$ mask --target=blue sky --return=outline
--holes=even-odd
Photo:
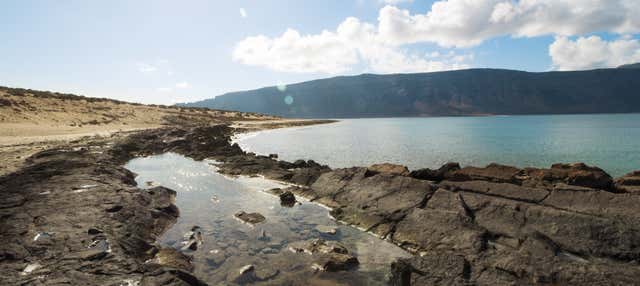
[[[585,8],[582,0],[529,0],[540,5],[534,7],[521,1],[481,0],[404,1],[400,0],[280,1],[133,1],[9,0],[3,2],[0,12],[0,85],[68,92],[140,102],[168,104],[209,98],[226,92],[347,74],[433,71],[475,67],[505,68],[532,71],[583,69],[613,66],[626,62],[640,61],[639,21],[640,7],[635,0],[595,0]]]

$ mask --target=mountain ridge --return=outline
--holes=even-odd
[[[281,88],[274,86],[245,91],[232,92],[198,102],[183,104],[181,106],[202,107],[264,113],[288,117],[343,118],[363,117],[448,116],[506,114],[620,113],[640,112],[640,69],[621,68],[578,71],[531,72],[502,69],[478,68],[472,69],[426,73],[398,74],[364,74],[353,76],[340,76],[297,83]]]

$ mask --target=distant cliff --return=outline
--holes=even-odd
[[[617,113],[640,112],[640,70],[626,66],[624,68],[583,71],[534,73],[510,70],[476,69],[429,73],[407,74],[343,76],[288,85],[284,88],[268,87],[249,91],[228,93],[211,99],[184,105],[190,106],[264,113],[289,117],[339,118],[360,117],[472,115],[495,114],[554,114],[577,113]]]

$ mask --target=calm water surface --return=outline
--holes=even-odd
[[[408,253],[395,245],[351,227],[339,224],[330,218],[327,209],[316,204],[305,202],[290,208],[280,206],[279,198],[262,191],[284,186],[268,179],[240,177],[231,178],[218,174],[212,161],[197,162],[176,154],[169,153],[161,155],[134,159],[125,166],[139,175],[136,179],[139,186],[147,186],[147,182],[177,190],[176,204],[180,210],[178,221],[161,239],[162,244],[180,249],[183,237],[195,224],[203,229],[203,244],[195,251],[186,253],[194,256],[195,275],[212,285],[229,285],[235,273],[245,265],[254,264],[257,273],[278,274],[272,279],[256,284],[281,285],[385,285],[390,263],[398,257],[408,257]],[[360,265],[356,270],[334,273],[313,271],[311,256],[303,253],[293,253],[288,248],[289,243],[320,237],[327,240],[338,240],[357,256]],[[248,212],[259,212],[267,218],[265,222],[252,226],[235,219],[234,214],[240,210]],[[316,230],[316,226],[328,226],[337,228],[337,235],[322,234]]]
[[[459,162],[463,165],[482,166],[494,162],[522,167],[530,166],[547,167],[556,162],[583,162],[601,167],[614,176],[620,176],[630,171],[640,169],[640,114],[603,114],[599,115],[560,115],[526,116],[412,118],[356,119],[343,120],[334,124],[274,130],[242,135],[236,140],[245,150],[263,154],[277,153],[284,160],[311,159],[335,167],[363,166],[377,163],[388,162],[406,165],[412,169],[428,167],[434,168],[450,161]]]

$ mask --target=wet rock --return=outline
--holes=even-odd
[[[247,213],[243,211],[241,211],[237,213],[236,212],[235,217],[247,223],[252,224],[257,224],[262,222],[266,219],[265,218],[264,216],[258,213]]]
[[[289,244],[289,249],[296,253],[302,253],[311,254],[313,257],[313,264],[310,266],[316,270],[333,272],[337,271],[348,270],[356,267],[359,263],[356,257],[350,254],[348,250],[340,243],[333,241],[326,241],[322,239],[313,239],[308,241],[302,241]]]
[[[337,229],[333,227],[323,225],[319,225],[314,228],[319,232],[325,234],[334,235],[337,233]]]
[[[392,175],[397,175],[404,176],[409,175],[409,171],[407,167],[405,166],[387,163],[382,163],[384,164],[375,164],[368,167],[368,171],[374,173],[380,173]]]
[[[255,271],[255,273],[257,280],[262,281],[273,279],[280,274],[280,270],[276,269],[266,268],[260,268]]]
[[[263,249],[259,252],[262,254],[274,254],[279,252],[278,250],[273,248],[268,247]]]
[[[103,233],[103,231],[102,230],[98,228],[92,227],[87,230],[87,233],[90,235],[97,235]]]
[[[249,283],[254,282],[258,279],[257,278],[255,271],[255,266],[253,265],[245,265],[238,270],[232,272],[227,275],[227,281],[228,281],[239,284],[245,284]]]
[[[285,191],[285,192],[279,195],[280,200],[280,204],[283,206],[291,207],[295,205],[296,201],[295,195],[290,191]]]
[[[190,231],[184,234],[183,237],[183,243],[182,241],[183,246],[180,250],[190,250],[194,251],[198,249],[198,248],[203,242],[203,238],[202,229],[198,226],[193,226]]]
[[[278,154],[269,154],[269,158],[276,159],[278,158]]]
[[[359,264],[358,260],[353,256],[347,254],[337,253],[328,253],[330,254],[321,255],[316,259],[312,265],[312,268],[317,270],[330,272],[343,271],[351,269],[355,267]]]
[[[193,265],[191,264],[192,258],[172,248],[161,248],[150,262],[189,272],[193,271]]]
[[[264,229],[262,229],[259,234],[257,238],[258,240],[263,241],[269,241],[271,238]]]
[[[220,251],[216,251],[218,252],[210,253],[210,254],[206,259],[207,262],[209,266],[216,268],[223,264],[226,260],[226,256],[224,252]]]
[[[441,181],[446,179],[450,177],[452,173],[456,171],[461,169],[459,163],[450,162],[445,164],[438,169],[434,170],[426,168],[417,170],[410,172],[409,176],[417,179],[433,181]]]

